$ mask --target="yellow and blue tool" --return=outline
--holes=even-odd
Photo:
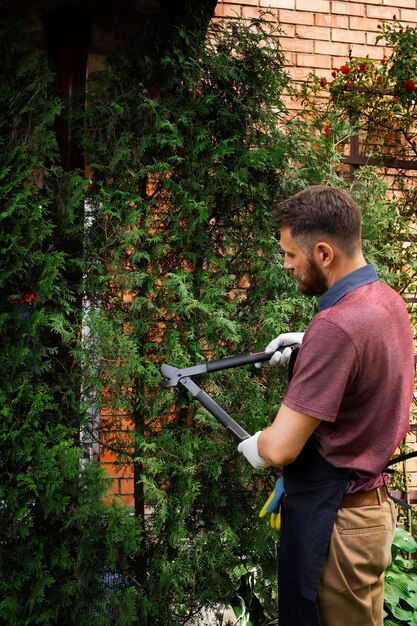
[[[276,481],[274,489],[270,495],[259,513],[259,517],[263,518],[268,512],[270,515],[270,527],[279,531],[281,522],[280,517],[280,509],[282,498],[285,492],[284,487],[284,479],[281,475]]]

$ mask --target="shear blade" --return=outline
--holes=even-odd
[[[160,383],[164,387],[176,386],[179,379],[178,372],[180,371],[176,367],[166,364],[162,364],[160,371],[163,376],[164,376],[165,380]]]

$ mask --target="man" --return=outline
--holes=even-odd
[[[297,194],[277,207],[274,217],[280,228],[280,245],[284,254],[284,268],[292,272],[301,292],[309,296],[320,295],[318,311],[304,334],[281,335],[266,348],[269,353],[296,341],[301,345],[284,400],[272,425],[241,443],[238,448],[255,468],[270,465],[283,467],[285,492],[282,503],[279,581],[279,626],[383,626],[383,573],[390,561],[390,550],[395,522],[394,505],[388,497],[383,470],[409,428],[409,410],[413,389],[414,371],[413,340],[407,311],[401,297],[378,279],[375,269],[364,260],[361,244],[361,216],[358,206],[342,189],[316,185]]]

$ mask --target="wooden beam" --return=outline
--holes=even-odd
[[[357,154],[352,154],[346,157],[342,157],[341,162],[353,166],[364,166],[369,165],[383,167],[389,169],[417,170],[417,161],[399,159],[387,157],[381,157],[377,158],[373,157],[361,156]]]

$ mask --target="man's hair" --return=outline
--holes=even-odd
[[[320,239],[328,239],[338,245],[343,251],[349,255],[361,248],[361,213],[359,207],[349,195],[341,189],[324,185],[318,185],[307,188],[281,203],[273,211],[273,218],[276,225],[289,227],[291,235],[306,252],[310,252],[316,242]]]

